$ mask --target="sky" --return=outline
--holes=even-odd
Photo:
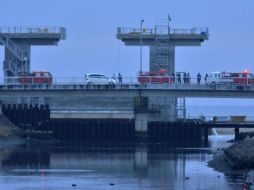
[[[240,72],[247,68],[250,72],[254,72],[254,50],[253,46],[254,42],[254,0],[155,0],[130,0],[126,1],[116,0],[47,0],[40,1],[36,0],[0,0],[1,4],[0,21],[0,26],[64,26],[67,30],[67,36],[66,40],[61,41],[58,46],[37,46],[32,47],[31,62],[31,69],[50,71],[56,77],[83,77],[85,73],[93,72],[104,73],[108,75],[119,72],[124,76],[136,76],[139,66],[139,47],[127,47],[120,41],[116,39],[116,29],[118,26],[125,27],[140,27],[140,21],[144,18],[144,28],[154,28],[157,20],[167,18],[168,13],[172,19],[170,27],[177,28],[208,27],[210,33],[209,40],[202,43],[201,47],[176,47],[176,70],[189,72],[196,75],[197,72],[206,73],[210,73],[214,71],[225,71]],[[144,68],[148,70],[149,60],[148,48],[144,48],[143,55],[143,62]],[[2,46],[0,49],[0,60],[3,60],[4,51]],[[1,70],[0,77],[4,76]]]

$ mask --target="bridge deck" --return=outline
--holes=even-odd
[[[238,85],[230,84],[232,85],[220,84],[221,85],[207,84],[198,85],[194,84],[193,85],[169,84],[127,84],[105,85],[96,85],[88,86],[83,83],[67,83],[65,84],[39,85],[33,84],[29,85],[11,84],[0,84],[0,97],[12,96],[27,97],[50,97],[66,95],[69,96],[107,96],[126,97],[130,97],[139,96],[140,92],[144,96],[150,96],[167,97],[171,96],[182,97],[213,97],[220,98],[222,97],[227,98],[254,98],[254,85]]]
[[[58,42],[62,39],[66,39],[66,29],[63,27],[0,27],[0,35],[3,34],[13,41],[23,43],[28,41],[29,45],[50,45]],[[4,45],[2,44],[0,43],[0,45]]]
[[[144,29],[141,31],[140,29],[126,28],[122,28],[118,27],[117,32],[117,39],[124,41],[127,45],[139,45],[140,43],[140,38],[142,34],[143,45],[150,45],[154,43],[157,35],[159,35],[162,39],[164,36],[166,41],[168,39],[167,37],[169,36],[170,41],[174,41],[175,45],[186,45],[193,41],[202,42],[205,40],[208,40],[209,32],[208,33],[208,28],[202,28],[182,29],[175,29],[171,28],[169,31],[169,34],[164,32],[165,33],[159,33],[161,32],[154,30],[156,29]]]

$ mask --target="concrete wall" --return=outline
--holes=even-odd
[[[60,97],[52,98],[2,98],[4,104],[49,104],[50,110],[63,110],[92,111],[96,112],[97,111],[133,111],[133,97],[105,97],[103,98],[99,97],[95,97],[77,96],[75,97],[64,97],[58,98]],[[174,121],[176,112],[175,107],[175,102],[176,102],[174,98],[166,97],[160,97],[162,98],[154,97],[150,97],[148,101],[149,101],[149,109],[150,113],[148,115],[148,121]]]

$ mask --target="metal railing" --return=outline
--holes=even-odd
[[[203,35],[208,36],[209,34],[209,29],[206,27],[193,27],[195,28],[187,29],[179,29],[171,28],[169,29],[170,33],[170,34],[181,35]],[[142,32],[142,36],[143,35],[149,34],[154,35],[158,33],[159,32],[155,30],[157,29],[146,28],[148,29],[142,29],[142,30],[139,28],[132,28],[122,27],[118,27],[117,30],[117,35],[138,35]],[[164,34],[168,34],[168,32]],[[164,33],[159,33],[162,34]]]
[[[201,35],[209,35],[209,29],[205,27],[193,27],[195,28],[187,29],[173,29],[175,28],[170,29],[170,34],[186,34]]]
[[[58,27],[52,26],[54,27],[42,26],[31,27],[23,26],[16,26],[14,27],[0,27],[0,33],[9,34],[60,34],[61,36],[61,38],[65,39],[66,35],[66,29],[63,27]]]

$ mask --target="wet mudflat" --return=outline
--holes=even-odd
[[[98,190],[105,189],[130,190],[149,189],[153,190],[162,189],[184,189],[188,190],[205,189],[210,190],[221,189],[225,190],[236,189],[243,189],[244,174],[240,173],[231,173],[225,174],[215,171],[207,166],[207,162],[213,158],[213,153],[217,152],[219,148],[227,146],[226,140],[233,137],[223,136],[214,136],[210,138],[210,148],[172,148],[170,145],[162,144],[86,144],[64,145],[60,144],[54,145],[23,145],[18,147],[4,148],[0,149],[0,185],[1,189],[10,190],[28,190],[85,189]]]

